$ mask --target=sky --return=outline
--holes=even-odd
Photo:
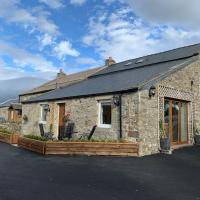
[[[199,10],[200,4],[200,0],[169,0],[167,1],[157,0],[56,0],[0,0],[0,80],[24,77],[38,77],[48,79],[52,79],[61,68],[68,74],[77,72],[99,66],[104,65],[105,59],[110,56],[118,62],[146,55],[200,42],[200,25],[199,27],[200,15]]]

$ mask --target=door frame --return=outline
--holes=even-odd
[[[188,114],[189,108],[189,102],[187,101],[178,99],[170,98],[165,97],[164,100],[164,104],[166,99],[168,102],[169,100],[170,105],[169,116],[170,114],[169,124],[169,128],[170,144],[172,145],[176,145],[187,144],[189,141],[189,112]],[[179,109],[178,118],[178,140],[177,142],[173,142],[173,130],[172,123],[173,125],[172,118],[172,103],[173,101],[178,102]],[[186,113],[187,117],[186,115],[187,125],[186,123],[187,127],[187,141],[181,141],[181,111],[180,107],[181,109],[181,104],[182,102],[186,103]]]
[[[64,103],[58,103],[58,109],[59,107],[58,112],[58,138],[61,138],[62,137],[61,128],[61,123],[60,125],[61,119],[61,107],[64,106],[64,114],[65,114],[66,107],[65,109],[66,105],[66,103],[62,102]],[[62,122],[63,124],[63,128],[64,126],[64,121]]]

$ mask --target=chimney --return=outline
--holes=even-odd
[[[110,66],[116,63],[116,61],[111,57],[110,56],[107,60],[106,58],[105,65],[109,67]]]
[[[66,76],[66,75],[62,69],[60,69],[60,70],[57,74],[57,78],[61,78]]]

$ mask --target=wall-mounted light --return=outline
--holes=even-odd
[[[47,110],[45,111],[50,112],[50,106],[47,104],[45,104],[43,108],[45,109],[43,110]]]
[[[114,95],[113,98],[113,103],[115,106],[119,106],[120,104],[120,96],[118,95]]]
[[[152,85],[149,90],[149,96],[150,98],[154,96],[155,96],[156,92],[156,87],[153,85]]]

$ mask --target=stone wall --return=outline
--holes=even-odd
[[[157,152],[160,146],[159,141],[159,131],[160,109],[164,109],[164,104],[160,103],[160,99],[167,97],[181,100],[185,100],[189,101],[188,119],[189,127],[189,141],[192,145],[193,141],[193,126],[199,128],[200,128],[200,94],[199,96],[200,88],[200,60],[194,63],[189,65],[181,70],[177,71],[155,85],[157,89],[156,96],[149,98],[148,94],[148,90],[141,90],[139,95],[138,122],[139,139],[140,145],[139,150],[140,155],[149,155]],[[167,95],[160,94],[159,89],[159,88],[163,87],[167,87],[171,94],[165,94]]]
[[[159,117],[158,100],[158,96],[157,92],[156,95],[150,98],[149,95],[149,91],[147,90],[143,90],[138,92],[139,98],[138,117],[138,121],[139,141],[140,145],[139,146],[139,155],[141,156],[154,154],[159,152],[160,143],[159,142]]]
[[[59,107],[59,103],[65,103],[66,105],[65,109],[67,113],[70,113],[70,121],[74,123],[75,127],[74,132],[75,132],[74,137],[78,137],[84,133],[89,133],[94,125],[98,125],[98,102],[104,100],[108,100],[112,101],[113,96],[101,96],[97,97],[92,97],[76,99],[71,99],[63,101],[50,102],[46,102],[50,107],[50,113],[48,113],[47,122],[44,126],[47,132],[50,130],[50,125],[53,124],[53,130],[54,136],[58,136]],[[136,125],[138,123],[137,116],[138,113],[136,104],[138,104],[138,98],[137,93],[131,94],[126,94],[122,96],[122,116],[123,124],[122,122],[123,133],[121,134],[124,136],[122,137],[135,142],[138,138],[138,131]],[[22,130],[23,134],[34,134],[39,135],[40,107],[40,103],[35,103],[31,104],[23,104],[23,115],[28,115],[28,122],[23,122],[23,126]],[[109,139],[113,140],[115,139],[119,139],[119,108],[112,104],[112,128],[105,128],[97,127],[93,136],[93,138],[98,139]]]
[[[29,134],[40,135],[39,129],[40,115],[40,104],[22,104],[22,118],[25,114],[28,118],[28,120],[26,121],[23,120],[22,123],[22,134],[27,135]]]
[[[2,117],[6,119],[4,120],[8,120],[8,107],[1,107],[0,110],[0,117]]]
[[[0,123],[0,129],[5,129],[13,133],[17,133],[20,134],[21,132],[21,123],[9,122],[3,122],[5,123],[1,122]]]

